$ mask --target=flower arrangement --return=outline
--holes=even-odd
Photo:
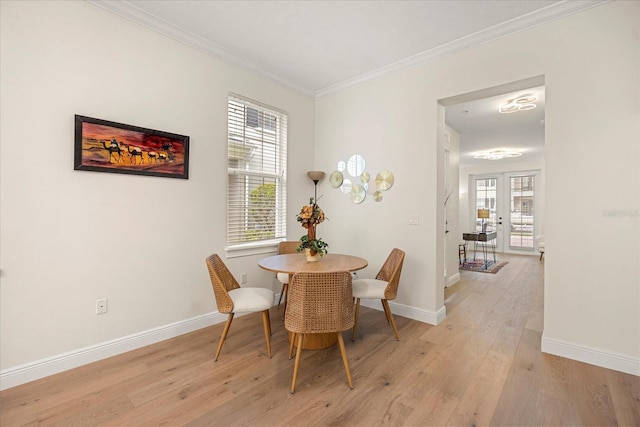
[[[316,226],[321,223],[326,219],[324,212],[318,205],[316,200],[314,198],[310,198],[309,204],[302,207],[301,211],[297,216],[297,221],[300,222],[303,228],[307,229],[307,234],[302,236],[300,239],[300,244],[296,251],[300,252],[309,249],[311,255],[319,254],[321,258],[327,251],[328,244],[320,239],[316,239]]]

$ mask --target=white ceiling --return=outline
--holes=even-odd
[[[274,1],[144,0],[87,0],[92,3],[140,24],[221,58],[225,61],[259,73],[310,96],[321,96],[412,65],[437,59],[457,51],[603,3],[603,0],[499,0],[495,1],[475,0],[442,1],[438,0],[404,1],[400,0],[354,1]],[[453,106],[447,109],[447,122],[470,141],[473,131],[487,141],[493,139],[485,133],[498,128],[488,111],[500,99],[494,99],[482,104],[466,104],[460,107],[470,112],[461,116]],[[525,113],[502,115],[504,120],[521,121]],[[538,108],[535,114],[526,114],[539,122],[545,108]],[[534,120],[522,125],[532,127]],[[519,131],[522,136],[528,129],[524,128]]]
[[[460,167],[480,166],[489,162],[512,163],[520,163],[542,161],[544,154],[545,86],[539,86],[517,91],[447,106],[445,110],[445,122],[460,134]],[[537,107],[531,110],[514,112],[505,114],[499,112],[499,107],[508,103],[512,100],[530,94],[539,98],[534,103]],[[473,155],[478,152],[496,149],[512,149],[522,152],[522,156],[498,160],[490,160],[474,159]]]

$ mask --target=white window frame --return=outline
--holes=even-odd
[[[228,152],[227,219],[227,245],[226,252],[228,258],[273,252],[277,247],[278,243],[286,238],[287,117],[288,113],[235,94],[230,94],[228,100]],[[251,192],[265,184],[275,184],[275,202],[272,222],[263,222],[261,229],[258,218],[251,215]],[[269,234],[269,236],[260,236],[260,230]]]

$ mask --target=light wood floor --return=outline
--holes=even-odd
[[[394,425],[413,426],[547,425],[640,426],[640,378],[546,354],[540,352],[543,311],[542,263],[535,257],[499,255],[510,263],[497,274],[462,272],[462,281],[446,290],[447,319],[436,327],[396,316],[401,341],[397,342],[381,311],[362,308],[358,340],[354,343],[344,334],[355,389],[348,388],[338,348],[304,352],[295,395],[289,393],[293,362],[287,358],[288,345],[280,314],[276,308],[271,310],[273,359],[266,358],[260,314],[235,318],[218,363],[212,361],[222,324],[1,392],[0,423],[3,427],[24,425],[203,426],[233,425],[278,426],[312,426],[319,425],[358,426]]]

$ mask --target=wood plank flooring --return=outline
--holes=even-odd
[[[271,309],[273,359],[266,358],[260,313],[235,318],[218,363],[213,360],[222,324],[0,392],[0,424],[4,426],[158,426],[328,426],[485,426],[559,426],[563,425],[640,426],[640,378],[539,352],[543,321],[543,263],[536,257],[500,255],[500,259],[510,262],[497,274],[462,272],[461,282],[445,290],[447,319],[436,327],[396,316],[401,341],[397,342],[382,312],[362,307],[357,342],[351,342],[348,332],[344,336],[355,389],[349,390],[337,346],[325,350],[304,351],[295,395],[289,393],[294,360],[287,359],[288,343],[280,311]]]

